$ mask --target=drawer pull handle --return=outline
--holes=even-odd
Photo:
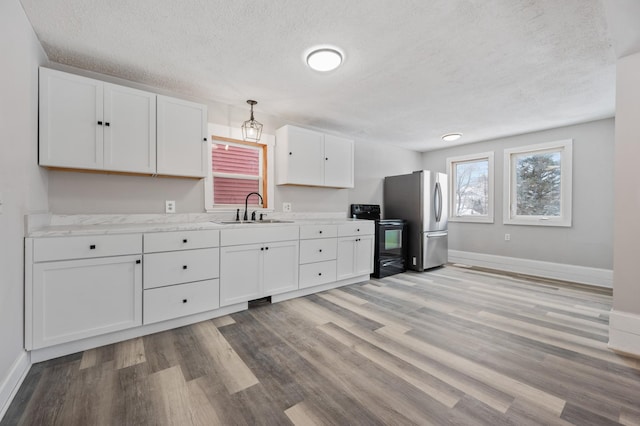
[[[189,267],[187,265],[183,265],[182,269],[183,267],[183,270],[185,270]]]
[[[261,247],[261,251],[264,251],[264,247]]]
[[[188,299],[183,299],[182,302],[183,304],[188,302]]]
[[[360,232],[360,229],[356,229],[357,232]]]
[[[136,264],[140,264],[141,262],[141,260],[136,260]]]
[[[96,245],[90,245],[89,249],[90,248],[92,250],[96,249]]]
[[[321,276],[322,275],[321,271],[319,274],[318,272],[318,276]]]
[[[265,250],[269,250],[269,247],[265,247]]]
[[[187,243],[189,241],[187,239],[183,239],[182,241],[183,243]]]
[[[321,234],[324,232],[321,230],[318,232]]]
[[[319,249],[319,252],[322,252],[322,249]]]

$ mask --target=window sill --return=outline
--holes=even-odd
[[[546,219],[538,217],[534,218],[519,218],[505,219],[503,222],[504,225],[516,225],[533,226],[556,227],[572,227],[571,219],[552,218]]]

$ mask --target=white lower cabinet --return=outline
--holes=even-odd
[[[220,261],[220,306],[226,306],[268,296],[298,289],[298,253],[299,241],[291,241],[271,242],[224,247],[221,248]]]
[[[361,275],[369,274],[373,272],[373,257],[374,235],[362,235],[360,236],[354,236],[338,238],[337,259],[337,279],[339,280]]]
[[[306,288],[337,281],[337,277],[336,273],[337,269],[336,264],[336,260],[332,260],[330,261],[326,261],[300,265],[299,289]]]
[[[144,295],[144,323],[147,324],[171,319],[216,309],[219,307],[219,279],[208,280],[145,290]]]
[[[31,308],[32,316],[26,320],[27,332],[27,349],[37,349],[138,326],[142,324],[142,268],[140,255],[37,263],[33,265],[31,287]]]
[[[201,231],[176,231],[157,233],[148,233],[144,235],[144,325],[213,310],[219,307],[219,230],[203,230]]]

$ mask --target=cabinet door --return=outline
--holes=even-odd
[[[263,251],[259,250],[265,245],[257,244],[226,247],[220,248],[220,306],[225,306],[247,301],[261,297],[262,265]]]
[[[155,173],[156,169],[156,94],[111,84],[104,83],[104,166],[106,170],[130,172]]]
[[[330,135],[324,135],[324,185],[329,187],[350,188],[354,188],[354,142],[351,140]]]
[[[157,100],[157,174],[196,177],[207,177],[207,164],[208,164],[206,127],[207,123],[207,107],[200,104],[158,95]]]
[[[287,241],[289,242],[267,243],[264,245],[263,258],[263,293],[265,296],[277,294],[298,289],[298,249],[299,245],[298,241]]]
[[[28,349],[36,349],[142,325],[142,274],[141,255],[39,263],[33,265],[33,347]]]
[[[356,241],[357,237],[344,237],[338,239],[337,256],[337,280],[349,278],[355,275],[356,255]]]
[[[101,169],[103,165],[103,125],[98,123],[103,121],[103,82],[54,70],[40,68],[39,107],[39,165],[87,169]]]
[[[374,239],[374,235],[366,235],[357,238],[355,249],[355,260],[354,275],[360,275],[371,274],[373,271],[373,261]]]
[[[286,159],[285,165],[286,169],[285,174],[287,178],[285,183],[304,185],[309,185],[322,186],[324,181],[323,146],[323,133],[288,126],[288,137],[287,152],[283,153]]]

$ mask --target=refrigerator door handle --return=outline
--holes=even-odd
[[[435,186],[436,191],[434,194],[434,208],[436,208],[436,222],[440,222],[442,214],[442,192],[441,187],[439,182],[436,182],[436,188]]]
[[[447,236],[448,234],[447,230],[442,232],[430,232],[426,233],[426,237],[429,238],[433,238]]]

